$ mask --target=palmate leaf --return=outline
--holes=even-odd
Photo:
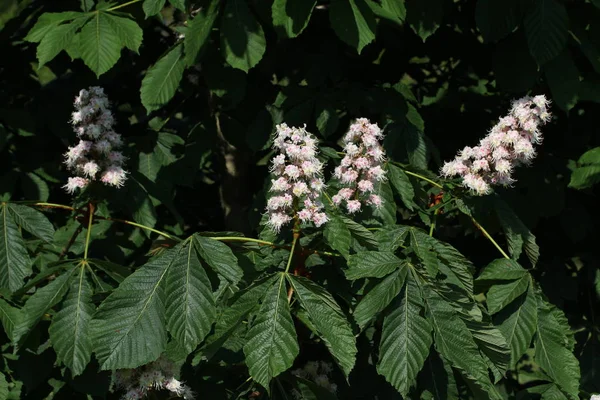
[[[208,265],[212,267],[215,272],[224,277],[230,282],[235,285],[239,282],[243,275],[243,270],[239,267],[237,259],[230,248],[226,245],[216,240],[206,237],[198,235],[194,235],[194,244],[200,256]]]
[[[200,52],[207,42],[214,24],[219,14],[219,7],[221,3],[219,0],[211,0],[208,7],[203,7],[197,15],[192,20],[188,22],[188,30],[184,40],[185,60],[187,65],[190,66],[194,64]]]
[[[561,311],[547,303],[538,294],[537,298],[538,314],[538,327],[535,339],[535,360],[538,364],[546,373],[569,398],[574,399],[579,399],[579,390],[580,372],[579,363],[573,352],[573,342],[571,329]]]
[[[99,362],[101,370],[128,368],[134,368],[157,359],[166,347],[167,337],[165,326],[164,283],[169,270],[175,262],[186,243],[185,242],[151,260],[126,278],[100,305],[91,323],[90,329],[94,351]]]
[[[274,0],[272,7],[272,22],[279,36],[291,38],[298,36],[307,26],[311,16],[312,12],[317,1],[315,0],[298,1],[288,0]]]
[[[399,258],[391,252],[375,251],[364,251],[359,253],[351,255],[348,259],[348,268],[345,272],[347,278],[351,280],[355,280],[368,277],[380,278],[405,265],[406,261]]]
[[[413,276],[409,272],[398,306],[385,317],[379,351],[379,362],[376,370],[405,397],[408,393],[424,363],[428,355],[433,339],[431,334],[432,326],[423,316],[423,299]]]
[[[114,29],[109,16],[103,12],[96,12],[87,24],[81,30],[79,34],[79,54],[84,62],[98,77],[106,72],[114,66],[120,57],[121,49],[121,39],[118,34]]]
[[[142,82],[140,94],[142,103],[146,109],[148,114],[161,108],[168,103],[175,94],[183,75],[185,67],[184,53],[182,45],[176,45],[157,61],[147,72]]]
[[[253,15],[245,0],[231,0],[227,1],[221,23],[221,50],[227,63],[233,67],[247,72],[256,65],[262,58],[266,50],[266,41],[263,30],[260,24]]]
[[[46,216],[42,213],[30,207],[17,204],[8,204],[10,215],[11,213],[16,223],[31,234],[48,243],[53,241],[55,232],[54,228]]]
[[[527,290],[531,277],[527,274],[516,280],[505,283],[499,283],[492,286],[488,292],[486,298],[489,314],[495,314],[513,301]]]
[[[138,54],[139,54],[139,48],[142,42],[143,31],[135,21],[129,18],[117,16],[117,15],[106,13],[104,15],[118,37],[122,46],[127,48]]]
[[[352,239],[350,231],[342,218],[334,214],[332,214],[323,231],[323,236],[331,248],[338,251],[346,258],[348,258]]]
[[[24,39],[29,42],[37,43],[42,41],[47,35],[50,32],[63,22],[70,21],[83,16],[84,13],[68,11],[70,12],[49,13],[45,13],[40,16],[36,23]]]
[[[22,237],[16,224],[9,210],[9,205],[5,203],[0,205],[0,287],[5,288],[11,291],[14,291],[22,287],[24,278],[32,273],[31,262]]]
[[[357,352],[355,338],[350,325],[344,314],[334,299],[325,289],[306,278],[287,275],[288,281],[294,290],[294,294],[299,301],[301,306],[307,313],[310,321],[336,361],[346,376],[347,377],[354,366]]]
[[[376,21],[373,12],[364,0],[337,0],[332,2],[329,11],[329,17],[331,25],[337,36],[348,45],[356,49],[359,54],[361,53],[363,48],[375,39]]]
[[[76,272],[71,282],[68,294],[62,305],[61,309],[54,317],[49,329],[49,335],[58,359],[64,363],[71,371],[73,376],[81,374],[91,359],[92,347],[89,332],[89,325],[95,309],[92,300],[93,289],[85,273],[86,268],[85,264],[79,264],[76,268]]]
[[[26,302],[21,311],[22,316],[19,322],[15,327],[13,333],[13,343],[18,343],[20,339],[26,335],[34,327],[47,311],[62,300],[68,289],[70,280],[77,267],[72,268],[56,278],[46,285],[38,289]]]
[[[526,293],[520,296],[517,300],[510,304],[494,317],[494,323],[505,338],[511,350],[511,358],[510,367],[514,367],[530,345],[536,329],[537,323],[537,308],[536,301],[531,288],[529,288]]]
[[[166,300],[167,328],[171,334],[184,349],[189,354],[204,338],[209,332],[216,316],[216,311],[211,284],[200,261],[192,243],[187,243],[178,254],[168,273],[166,283]]]
[[[39,64],[38,68],[40,68],[48,62],[55,58],[61,51],[67,49],[75,37],[78,30],[88,21],[89,17],[88,16],[84,16],[75,19],[68,23],[55,26],[47,32],[38,45],[36,53]]]
[[[469,378],[474,381],[488,394],[490,399],[502,399],[489,378],[487,365],[481,356],[471,333],[463,321],[458,316],[452,306],[431,288],[426,286],[424,290],[424,297],[430,320],[434,331],[435,347],[451,364],[465,374]]]
[[[400,292],[404,284],[407,272],[407,267],[402,267],[389,275],[373,288],[369,290],[356,307],[353,314],[354,318],[361,330],[380,312],[385,309]]]
[[[252,378],[268,390],[270,381],[276,376],[290,368],[299,351],[295,328],[291,316],[286,292],[285,277],[282,273],[275,282],[266,292],[260,309],[248,333],[249,340],[244,347],[245,360]]]

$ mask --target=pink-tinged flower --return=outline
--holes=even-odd
[[[501,159],[497,161],[496,161],[494,165],[496,172],[501,175],[509,175],[512,171],[512,166],[511,162],[505,159]]]
[[[94,179],[96,174],[97,174],[100,169],[99,165],[95,162],[93,161],[89,161],[83,165],[83,173],[88,177],[92,179]]]
[[[376,207],[374,208],[379,208],[381,207],[383,202],[380,196],[373,194],[371,196],[370,194],[368,201],[366,202],[370,205],[372,205]]]
[[[373,179],[377,181],[381,181],[385,180],[385,171],[381,168],[382,167],[378,165],[368,170],[368,176],[373,178]]]
[[[316,227],[319,227],[329,221],[329,220],[326,214],[322,212],[317,212],[319,213],[313,213],[313,215],[312,220]]]
[[[360,157],[355,160],[354,161],[354,167],[359,170],[362,170],[370,168],[371,164],[371,163],[368,158],[364,157]]]
[[[349,199],[354,195],[355,191],[354,189],[350,188],[342,188],[344,189],[340,189],[338,193],[342,198],[343,199],[347,200]]]
[[[277,212],[279,213],[274,213],[270,215],[267,225],[270,226],[273,231],[278,232],[281,230],[281,227],[291,221],[292,217],[288,215],[281,212]]]
[[[288,182],[286,178],[282,177],[277,178],[279,179],[273,179],[271,180],[272,184],[271,191],[275,191],[280,192],[288,190],[291,186]]]
[[[122,187],[127,178],[127,172],[122,168],[118,166],[111,166],[106,169],[102,175],[101,180],[102,182],[111,186],[118,187]]]
[[[287,165],[285,168],[285,172],[283,173],[289,177],[294,180],[299,178],[301,176],[302,172],[302,171],[298,166],[294,165]]]
[[[333,196],[332,197],[332,201],[335,206],[339,206],[341,204],[344,199],[341,195],[337,194]]]
[[[488,161],[485,159],[478,159],[474,161],[473,162],[472,167],[473,171],[489,171],[490,167]]]
[[[350,168],[347,169],[347,170],[342,173],[341,179],[342,183],[351,183],[355,182],[358,178],[360,174],[356,171]]]
[[[346,207],[349,213],[354,213],[358,212],[361,208],[361,202],[358,200],[350,200],[346,202]]]
[[[371,192],[374,190],[374,186],[372,181],[368,180],[360,180],[362,181],[358,182],[358,188],[361,193]]]
[[[311,191],[310,190],[308,186],[305,182],[300,181],[300,182],[295,183],[292,191],[294,195],[295,196],[299,198],[306,194],[307,194]]]
[[[82,189],[88,185],[89,181],[90,180],[80,177],[69,177],[68,179],[68,183],[62,187],[69,193],[72,194],[78,189]]]

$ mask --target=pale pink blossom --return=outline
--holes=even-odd
[[[347,200],[346,206],[349,213],[354,213],[358,212],[361,208],[361,202],[358,200],[349,200],[348,202]]]

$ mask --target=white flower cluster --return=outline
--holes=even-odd
[[[326,363],[322,361],[308,361],[303,368],[291,371],[294,376],[312,381],[319,386],[320,386],[332,393],[336,393],[337,389],[337,384],[330,382],[328,375],[332,372],[333,369],[331,363]],[[295,391],[294,394],[298,399],[300,394]]]
[[[67,192],[72,193],[87,186],[92,181],[98,180],[107,185],[118,187],[123,186],[126,179],[127,172],[122,168],[125,158],[119,150],[123,143],[121,135],[112,130],[114,119],[109,109],[109,102],[102,87],[90,87],[89,90],[81,90],[74,103],[76,111],[72,115],[74,130],[80,139],[79,143],[74,147],[70,147],[65,155],[65,163],[68,169],[74,172],[76,176],[70,177],[67,184],[63,186]]]
[[[462,177],[464,186],[476,194],[481,195],[490,194],[493,185],[509,186],[515,181],[511,176],[514,168],[520,165],[529,163],[536,155],[533,145],[541,143],[542,139],[539,127],[550,121],[550,114],[547,109],[549,102],[543,94],[532,98],[526,97],[513,101],[510,113],[500,119],[487,136],[480,141],[479,146],[473,147],[465,147],[453,161],[446,162],[442,168],[441,174],[446,177],[458,176]]]
[[[363,203],[379,208],[382,204],[382,198],[375,193],[376,184],[386,179],[386,173],[381,164],[385,159],[385,153],[380,143],[383,136],[381,129],[375,124],[371,124],[367,118],[358,118],[350,127],[343,139],[345,155],[340,166],[336,167],[334,175],[345,187],[341,189],[332,198],[333,203],[338,206],[344,203],[348,212],[352,214],[358,212],[361,208]]]
[[[316,138],[304,128],[289,127],[285,124],[278,124],[273,146],[280,153],[272,159],[271,171],[273,175],[271,190],[272,194],[267,203],[268,224],[274,231],[279,232],[282,226],[290,222],[296,214],[300,221],[305,222],[311,221],[318,227],[329,221],[326,215],[322,210],[323,206],[319,199],[321,192],[324,187],[322,176],[323,165],[317,158]]]
[[[121,400],[139,400],[145,398],[149,391],[158,390],[166,390],[179,397],[188,400],[194,399],[194,395],[190,388],[185,385],[174,377],[175,373],[178,372],[174,364],[162,355],[158,360],[144,366],[134,369],[117,370],[113,375],[113,382],[117,388],[126,391]]]

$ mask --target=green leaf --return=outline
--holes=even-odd
[[[182,243],[174,248],[151,260],[125,279],[100,305],[92,321],[90,330],[94,350],[102,370],[126,368],[134,368],[157,359],[166,348],[167,338],[165,323],[164,286],[163,282],[182,249]]]
[[[530,345],[537,326],[537,308],[536,301],[531,288],[514,302],[510,304],[494,317],[494,323],[505,338],[511,350],[511,361],[510,368],[514,367]]]
[[[584,153],[577,162],[577,167],[572,172],[569,187],[577,189],[584,189],[592,186],[600,182],[600,147],[597,147]]]
[[[338,251],[346,258],[348,258],[351,244],[351,236],[350,231],[342,219],[333,213],[323,231],[323,236],[331,248]]]
[[[348,268],[345,272],[347,278],[351,280],[355,280],[368,277],[380,278],[396,270],[405,266],[406,261],[399,258],[390,252],[378,251],[364,251],[352,255],[349,257],[347,262]]]
[[[504,38],[514,31],[520,23],[522,17],[521,12],[521,8],[519,4],[519,0],[478,0],[476,5],[475,14],[475,18],[478,28],[486,42],[496,42]]]
[[[495,379],[494,383],[497,383],[504,375],[507,370],[510,366],[511,356],[511,350],[506,339],[500,330],[489,321],[487,314],[485,320],[481,321],[471,320],[464,320],[473,336],[473,338],[481,351],[489,363],[494,375]]]
[[[293,0],[274,0],[272,7],[272,18],[273,24],[279,36],[291,38],[298,36],[307,26],[314,8],[317,2],[316,0],[295,1]]]
[[[578,100],[580,82],[579,78],[580,74],[568,50],[565,50],[552,60],[545,64],[544,68],[546,79],[554,101],[563,111],[567,112],[575,106]]]
[[[440,268],[437,253],[433,250],[432,241],[428,240],[429,236],[424,236],[421,231],[411,230],[410,233],[410,244],[416,256],[420,259],[428,274],[431,278],[435,278]]]
[[[14,307],[7,303],[4,299],[0,299],[0,320],[2,323],[5,332],[9,340],[13,341],[14,335],[13,333],[15,328],[19,325],[22,318],[21,310]]]
[[[515,93],[521,93],[526,92],[538,81],[538,65],[531,55],[528,48],[525,35],[522,30],[519,30],[496,44],[493,56],[493,70],[498,87],[503,90]]]
[[[426,305],[429,312],[429,319],[433,327],[436,349],[455,367],[462,371],[469,378],[475,381],[483,390],[487,391],[491,399],[502,399],[489,379],[487,365],[481,356],[471,333],[463,321],[459,318],[451,305],[429,287],[425,287],[424,292]]]
[[[36,43],[42,41],[47,35],[50,32],[61,23],[75,19],[83,16],[85,14],[78,12],[70,12],[50,13],[45,13],[40,16],[36,23],[24,39],[26,41]]]
[[[498,216],[499,221],[506,235],[510,253],[513,259],[517,260],[519,257],[523,248],[532,265],[535,266],[539,257],[539,248],[536,242],[536,238],[511,208],[503,201],[497,197],[494,202],[494,209]]]
[[[307,312],[309,319],[316,329],[317,333],[322,339],[330,352],[346,376],[348,377],[355,364],[357,350],[356,347],[356,341],[350,325],[344,314],[330,293],[320,286],[306,278],[287,275],[288,280],[295,291],[294,294],[298,299],[303,309]]]
[[[176,45],[167,53],[156,62],[147,72],[142,82],[140,94],[142,103],[149,114],[153,111],[161,108],[168,103],[175,94],[183,75],[185,67],[185,63],[182,45]]]
[[[356,307],[353,314],[354,318],[361,330],[379,313],[387,307],[398,294],[403,287],[407,272],[407,268],[403,267],[389,275],[381,282],[367,292]]]
[[[246,357],[246,363],[253,379],[268,390],[271,379],[290,368],[299,352],[299,348],[294,325],[290,313],[285,284],[285,278],[282,273],[278,280],[267,290],[259,311],[247,335],[249,339],[244,348],[244,353]]]
[[[406,17],[406,10],[404,0],[382,0],[380,4],[372,0],[366,0],[368,5],[376,16],[387,20],[400,26],[402,26],[403,22]]]
[[[574,399],[579,399],[579,388],[580,374],[579,363],[573,352],[572,345],[572,334],[564,316],[561,311],[550,305],[538,297],[537,301],[538,307],[537,333],[535,339],[535,361],[569,398]]]
[[[139,54],[139,48],[142,42],[143,32],[139,25],[133,20],[129,18],[121,17],[111,14],[106,13],[104,16],[120,40],[121,46],[125,47]]]
[[[375,250],[378,248],[378,242],[373,233],[366,228],[362,225],[343,215],[337,216],[343,221],[350,232],[352,237],[358,244],[366,249],[370,249]],[[353,242],[353,246],[356,251],[357,244]]]
[[[334,31],[339,38],[347,44],[357,50],[358,54],[362,53],[363,48],[375,39],[376,21],[373,12],[364,0],[335,0],[330,4],[329,15],[330,23]]]
[[[171,334],[184,349],[189,353],[202,341],[209,332],[216,317],[216,310],[211,285],[209,280],[192,243],[187,243],[178,254],[167,276],[166,285],[166,300],[167,328]]]
[[[382,251],[386,251],[395,252],[399,247],[403,245],[410,231],[410,227],[404,226],[384,226],[376,232],[376,238],[379,245],[379,249]]]
[[[493,261],[484,268],[477,279],[477,283],[488,283],[498,281],[508,281],[517,280],[527,275],[527,271],[516,262],[517,261],[501,258]]]
[[[402,201],[407,208],[412,211],[416,205],[414,201],[415,194],[412,184],[407,176],[402,169],[390,163],[387,164],[390,182],[392,186],[399,195]]]
[[[179,10],[184,11],[186,10],[186,0],[169,0],[169,3]]]
[[[144,0],[143,7],[143,8],[146,18],[148,18],[159,13],[164,7],[166,0]]]
[[[48,243],[51,243],[54,239],[54,235],[55,231],[53,226],[46,216],[42,213],[29,207],[17,204],[9,204],[8,207],[16,223],[31,234]]]
[[[235,285],[239,282],[243,275],[243,270],[239,267],[237,259],[231,250],[228,246],[216,240],[198,235],[194,235],[194,239],[195,246],[202,259],[212,267],[216,272],[224,277],[230,282]]]
[[[81,375],[90,361],[92,353],[92,346],[89,334],[89,327],[95,308],[92,302],[93,289],[86,276],[86,266],[82,263],[76,267],[77,273],[71,283],[68,294],[59,312],[54,316],[49,329],[49,335],[58,359],[70,369],[73,376]]]
[[[488,292],[486,298],[489,314],[495,314],[513,301],[527,290],[530,280],[530,276],[527,274],[517,280],[506,283],[499,283],[492,286]]]
[[[420,398],[424,400],[435,400],[439,399],[452,400],[458,400],[460,399],[453,370],[447,362],[445,362],[437,352],[432,352],[426,361],[422,372],[418,378],[418,388],[424,388]]]
[[[0,213],[0,287],[8,289],[12,292],[22,287],[24,279],[32,273],[31,262],[22,237],[16,224],[9,212],[9,206],[5,203],[0,205],[1,210]]]
[[[542,65],[559,55],[565,47],[568,34],[568,16],[564,5],[555,0],[537,0],[526,16],[524,22],[525,31],[527,36],[527,42],[532,55],[539,65]]]
[[[70,279],[76,269],[75,267],[59,276],[46,285],[38,289],[27,301],[21,311],[22,317],[19,324],[15,326],[13,333],[13,343],[16,343],[33,328],[48,310],[61,301],[68,289]]]
[[[424,41],[436,31],[439,27],[441,25],[444,13],[443,4],[443,0],[424,0],[420,1],[408,1],[406,4],[407,21],[413,31]]]
[[[98,77],[112,68],[119,59],[122,47],[121,43],[121,39],[118,34],[113,28],[112,17],[103,12],[96,12],[91,19],[81,30],[79,37],[80,48],[79,49],[81,57],[84,62]]]
[[[397,219],[396,214],[397,209],[392,190],[390,183],[387,180],[382,182],[378,182],[375,186],[375,190],[377,194],[381,197],[383,203],[381,207],[373,209],[373,215],[383,221],[384,225],[391,225],[395,224]]]
[[[381,341],[379,351],[379,362],[376,370],[406,398],[411,387],[415,382],[417,375],[422,368],[427,357],[433,340],[431,333],[432,327],[429,322],[423,316],[423,300],[419,289],[411,273],[409,273],[406,281],[406,285],[401,295],[398,307],[385,317],[381,335]]]
[[[261,26],[252,14],[245,0],[229,0],[226,4],[224,13],[221,23],[221,50],[227,63],[233,67],[247,72],[252,68],[257,65],[262,58],[266,50],[266,40]]]
[[[337,129],[339,125],[339,117],[335,108],[332,104],[327,101],[323,99],[319,99],[315,105],[316,125],[318,130],[324,137],[328,137],[332,135]]]
[[[219,5],[222,3],[218,0],[211,0],[208,7],[203,7],[201,11],[190,21],[188,23],[188,28],[184,39],[185,61],[188,66],[195,64],[198,56],[208,41],[214,24],[219,14]]]
[[[88,21],[89,17],[80,17],[69,23],[55,26],[45,34],[37,48],[38,69],[48,62],[55,58],[61,51],[66,49],[71,43],[77,31]]]
[[[97,267],[104,272],[114,280],[118,283],[121,283],[125,278],[131,274],[131,270],[126,267],[104,260],[88,259],[89,263]]]

